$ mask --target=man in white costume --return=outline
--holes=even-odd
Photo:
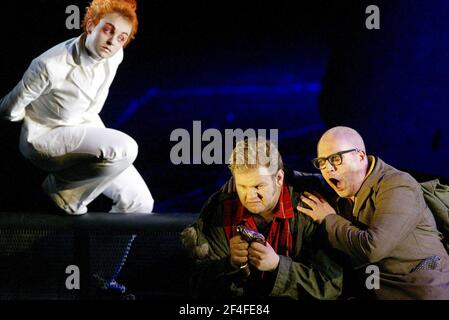
[[[123,59],[123,49],[134,37],[138,26],[135,0],[94,0],[88,8],[83,22],[84,32],[81,36],[59,44],[33,60],[22,79],[10,93],[0,100],[0,117],[12,121],[23,121],[20,140],[20,152],[35,165],[49,173],[43,184],[44,190],[58,207],[68,214],[77,215],[86,213],[88,204],[102,193],[114,201],[111,212],[129,212],[152,213],[154,200],[145,182],[132,164],[137,157],[138,147],[135,141],[127,135],[119,131],[105,127],[99,116],[118,67]]]
[[[49,173],[43,183],[43,188],[56,205],[59,212],[71,215],[80,215],[86,213],[88,204],[102,193],[114,201],[110,212],[121,212],[152,213],[154,201],[145,182],[132,164],[137,157],[138,149],[137,143],[125,133],[105,127],[99,116],[118,67],[123,59],[123,49],[134,38],[138,25],[136,0],[93,0],[87,9],[83,22],[84,33],[80,36],[57,45],[33,60],[22,79],[11,92],[0,100],[0,117],[12,121],[23,121],[20,139],[20,152],[39,168]],[[135,236],[122,236],[96,235],[90,238],[93,254],[91,264],[93,287],[90,297],[94,299],[117,298],[115,292],[119,292],[119,298],[130,299],[133,295],[125,295],[126,287],[115,282],[125,262]]]

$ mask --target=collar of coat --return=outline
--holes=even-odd
[[[121,49],[113,56],[109,58],[98,61],[90,57],[86,58],[81,56],[83,56],[82,52],[86,50],[84,45],[87,35],[88,34],[84,33],[79,36],[68,41],[67,40],[66,46],[68,50],[69,54],[67,56],[67,63],[73,66],[84,66],[87,62],[87,65],[104,62],[120,64],[123,59],[123,49]]]
[[[123,59],[123,49],[119,50],[115,55],[100,62],[98,65],[104,66],[106,74],[106,78],[99,90],[93,90],[93,88],[90,84],[90,79],[86,74],[84,70],[86,66],[85,63],[92,66],[92,59],[85,57],[83,57],[83,51],[82,47],[86,37],[85,32],[81,36],[72,39],[66,42],[67,53],[67,64],[72,66],[73,68],[69,76],[75,85],[92,101],[96,101],[99,95],[104,94],[105,90],[115,74],[115,71]]]
[[[79,37],[79,42],[78,40],[75,44],[75,50],[77,51],[80,63],[81,66],[86,67],[95,67],[99,65],[106,63],[106,59],[103,59],[97,60],[90,56],[87,49],[85,45],[87,35],[88,34],[84,33]]]
[[[277,205],[273,214],[273,219],[266,239],[271,245],[276,252],[287,256],[291,256],[293,247],[292,235],[291,233],[289,220],[294,217],[294,212],[292,204],[290,192],[285,182],[284,182],[282,186]],[[246,209],[238,198],[233,200],[228,200],[223,202],[223,223],[226,236],[228,241],[236,234],[236,227],[239,225],[244,225],[250,229],[258,231],[256,223],[254,219],[255,215],[251,213]]]
[[[387,164],[379,158],[374,156],[369,156],[370,164],[370,169],[360,189],[356,195],[353,210],[353,214],[360,211],[360,209],[372,192],[372,191],[377,184],[379,180],[383,175],[386,168]]]
[[[208,200],[205,206],[211,205],[213,203],[223,203],[230,200],[234,205],[234,209],[236,209],[239,202],[240,204],[239,196],[238,198],[237,192],[229,193],[223,192],[219,190],[212,195]],[[288,193],[290,197],[290,202],[293,209],[293,215],[289,212],[282,218],[289,220],[291,225],[297,223],[295,216],[295,212],[298,212],[296,208],[299,203],[300,199],[300,195],[296,189],[286,181],[284,183],[287,188]]]

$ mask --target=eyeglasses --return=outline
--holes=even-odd
[[[343,154],[355,151],[359,152],[361,150],[356,148],[354,149],[353,149],[342,151],[332,154],[327,157],[319,157],[312,160],[312,164],[318,169],[321,170],[325,169],[326,165],[326,161],[330,161],[328,162],[334,167],[342,164],[342,156]]]

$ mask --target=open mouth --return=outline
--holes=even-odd
[[[335,178],[330,178],[329,180],[336,188],[340,188],[341,187],[341,183],[340,180],[339,180]]]

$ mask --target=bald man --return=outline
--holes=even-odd
[[[387,164],[377,157],[367,155],[362,137],[353,129],[346,127],[334,127],[323,134],[317,146],[318,158],[313,160],[314,165],[320,170],[325,180],[338,195],[335,209],[319,195],[306,194],[302,199],[310,208],[298,207],[298,210],[309,216],[315,221],[324,225],[328,234],[328,238],[332,246],[348,255],[355,269],[365,271],[369,265],[375,265],[380,269],[379,289],[373,289],[374,296],[380,299],[449,299],[449,258],[441,242],[433,216],[426,204],[420,186],[417,181],[408,174],[398,170]],[[365,279],[360,279],[361,285],[365,285],[366,277],[370,274],[365,274]]]

